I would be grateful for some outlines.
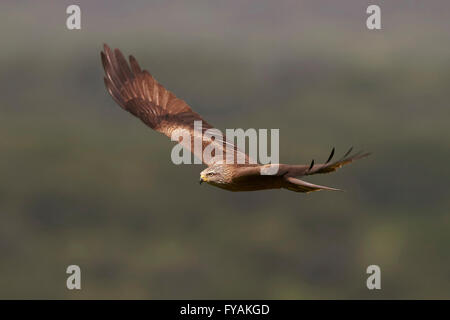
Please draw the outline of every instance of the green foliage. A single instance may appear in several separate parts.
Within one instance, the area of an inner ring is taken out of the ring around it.
[[[413,38],[417,49],[412,55],[410,42],[385,33],[385,38],[352,33],[345,29],[314,41],[308,37],[286,39],[274,32],[247,40],[234,35],[216,39],[196,33],[165,38],[156,30],[148,31],[146,25],[104,31],[97,22],[77,34],[48,27],[38,43],[36,31],[17,28],[4,42],[5,51],[0,52],[0,86],[3,92],[0,113],[0,215],[0,298],[431,298],[449,298],[449,203],[448,192],[450,149],[448,89],[450,77],[450,60],[442,56],[449,52],[448,44],[427,51],[428,36]],[[174,166],[170,160],[171,143],[119,108],[105,92],[99,54],[104,41],[136,56],[142,66],[218,128],[280,128],[281,162],[302,163],[325,158],[333,145],[342,153],[351,145],[374,153],[371,157],[328,176],[310,177],[309,181],[344,188],[346,193],[321,192],[305,195],[279,190],[250,193],[230,193],[197,183],[202,166]],[[73,293],[65,288],[65,268],[72,263],[80,265],[82,272],[82,291]],[[366,266],[377,263],[382,269],[382,291],[374,293],[365,288]]]

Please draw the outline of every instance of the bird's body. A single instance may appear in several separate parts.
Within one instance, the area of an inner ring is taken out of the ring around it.
[[[260,175],[259,173],[261,166],[256,164],[250,164],[242,166],[222,164],[217,164],[210,170],[206,169],[206,173],[201,172],[201,182],[204,181],[214,186],[230,191],[252,191],[281,188],[283,184],[283,178],[277,175]],[[208,175],[212,170],[215,174],[210,177]],[[218,177],[214,176],[218,174]]]
[[[350,162],[368,155],[368,153],[357,153],[349,156],[351,149],[338,161],[330,162],[334,154],[334,149],[326,162],[322,164],[298,165],[276,164],[264,165],[258,164],[226,139],[212,139],[204,134],[209,129],[214,129],[211,125],[205,121],[184,102],[157,82],[148,72],[140,68],[135,58],[130,55],[129,64],[118,49],[112,51],[106,44],[101,56],[105,74],[105,84],[110,94],[121,107],[139,118],[151,128],[170,137],[177,130],[182,129],[189,133],[190,141],[178,141],[209,167],[201,172],[200,181],[230,191],[251,191],[282,188],[297,192],[307,192],[322,190],[339,190],[332,188],[313,184],[294,178],[301,176],[331,172]],[[203,151],[212,144],[223,152],[224,158],[230,155],[232,160],[240,157],[245,161],[232,163],[203,157]],[[202,131],[198,133],[193,126],[195,121],[202,121]],[[273,165],[277,169],[268,174]],[[200,145],[201,149],[195,148],[196,143]]]

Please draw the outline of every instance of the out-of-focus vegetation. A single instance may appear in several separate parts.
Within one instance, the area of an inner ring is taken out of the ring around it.
[[[8,1],[1,4],[0,102],[0,298],[450,298],[449,209],[450,116],[449,99],[450,79],[449,4],[438,1],[383,4],[383,30],[375,32],[365,29],[365,2],[356,1],[250,2],[199,2],[147,4],[143,1],[82,1],[82,31],[65,30],[65,3],[43,2],[26,5]],[[104,90],[99,53],[104,42],[136,56],[143,67],[218,128],[280,128],[281,162],[302,163],[325,158],[333,145],[342,153],[348,146],[373,151],[374,155],[332,175],[312,177],[308,180],[346,189],[346,193],[322,192],[304,195],[282,190],[247,193],[231,193],[197,183],[202,166],[174,166],[170,160],[171,143],[119,108]],[[76,293],[65,288],[67,265],[76,264],[82,268],[82,290]],[[382,269],[382,291],[373,292],[366,289],[366,268],[375,263]]]

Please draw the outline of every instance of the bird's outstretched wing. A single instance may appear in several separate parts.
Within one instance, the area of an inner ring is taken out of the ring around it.
[[[288,176],[301,176],[308,175],[321,174],[333,172],[342,167],[355,161],[367,157],[372,153],[359,152],[351,154],[353,147],[351,147],[340,159],[335,161],[331,161],[333,157],[335,149],[333,148],[331,153],[328,158],[328,160],[324,163],[315,164],[313,159],[310,165],[287,165],[283,167],[284,172],[286,172]]]
[[[258,186],[262,184],[272,184],[273,188],[284,188],[293,191],[307,193],[322,190],[341,191],[338,189],[314,184],[295,178],[296,177],[304,176],[322,173],[329,173],[335,171],[339,168],[356,160],[369,156],[371,154],[360,152],[350,155],[353,148],[350,148],[342,158],[331,163],[331,160],[334,154],[334,147],[326,163],[320,164],[314,164],[313,160],[310,165],[269,164],[265,165],[258,165],[248,166],[236,169],[234,175],[235,182],[246,182],[250,181],[253,185]],[[274,172],[271,176],[262,172]],[[267,170],[269,169],[277,169],[275,170]]]
[[[208,165],[213,164],[217,159],[204,159],[203,150],[212,143],[211,150],[215,148],[222,150],[224,160],[228,151],[233,150],[235,159],[239,153],[245,160],[245,164],[250,162],[248,155],[241,151],[231,142],[227,142],[225,137],[221,139],[214,139],[204,134],[206,130],[214,128],[204,120],[201,116],[192,110],[186,102],[178,98],[156,81],[148,71],[142,70],[133,55],[129,57],[129,64],[119,49],[112,50],[105,44],[104,49],[101,53],[101,58],[105,74],[104,80],[107,90],[116,102],[124,109],[140,119],[151,128],[171,138],[176,129],[185,129],[190,135],[190,141],[179,141],[184,147],[188,149],[198,158]],[[194,130],[194,121],[202,121],[202,132]],[[202,148],[194,148],[194,140]],[[214,156],[214,150],[211,155]]]

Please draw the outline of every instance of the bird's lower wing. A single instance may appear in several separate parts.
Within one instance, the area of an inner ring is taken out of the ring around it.
[[[315,165],[309,167],[305,174],[306,175],[319,174],[333,172],[347,164],[349,164],[353,162],[354,161],[364,158],[370,155],[371,153],[358,152],[352,155],[349,155],[351,151],[351,148],[341,159],[333,162],[327,162],[323,164],[319,164]]]
[[[334,153],[334,149],[325,163],[314,164],[314,159],[310,165],[280,165],[280,169],[279,174],[294,177],[296,177],[308,175],[321,174],[333,172],[347,164],[349,164],[354,161],[364,158],[370,155],[370,153],[358,152],[354,154],[350,154],[353,148],[350,148],[342,158],[336,161],[332,162],[330,161]]]
[[[307,193],[320,190],[341,191],[340,189],[325,186],[317,185],[286,175],[286,165],[282,164],[275,166],[279,167],[279,171],[273,175],[262,174],[262,169],[266,168],[271,165],[258,165],[235,168],[234,173],[233,182],[239,185],[243,183],[250,183],[256,186],[267,183],[273,185],[273,188],[284,188],[293,191]]]

